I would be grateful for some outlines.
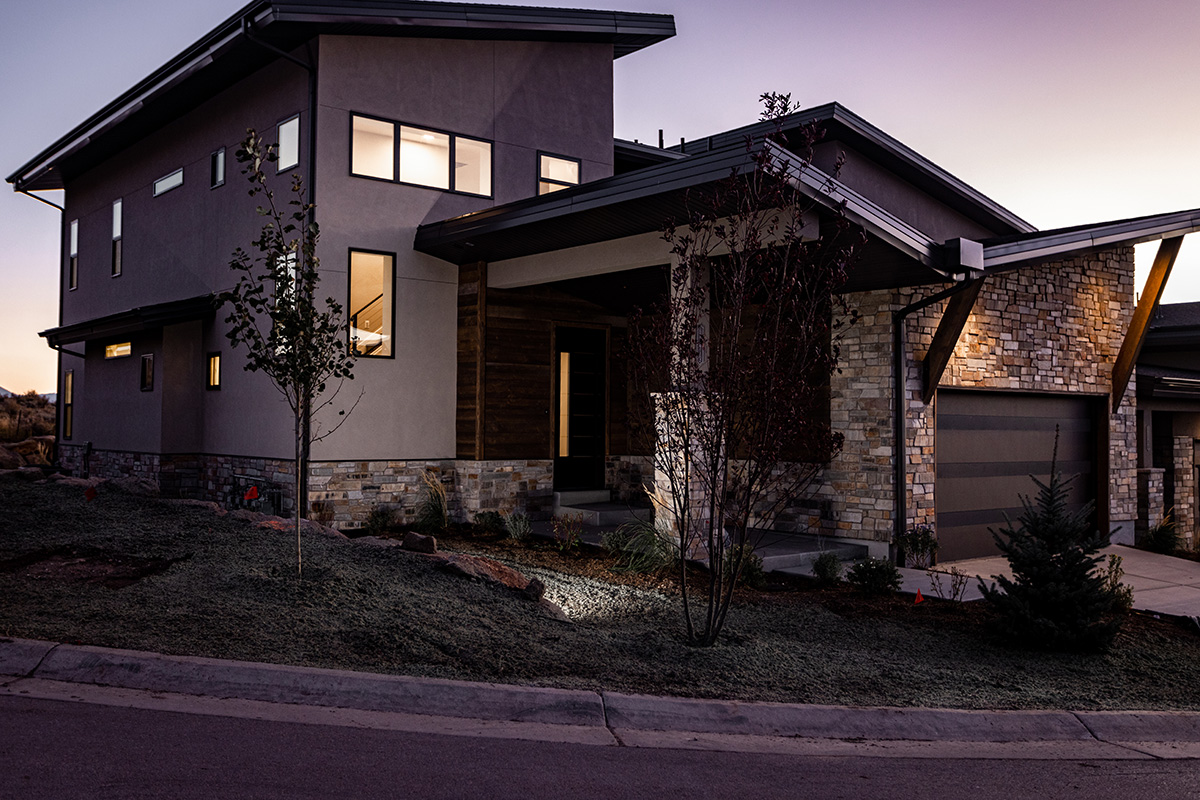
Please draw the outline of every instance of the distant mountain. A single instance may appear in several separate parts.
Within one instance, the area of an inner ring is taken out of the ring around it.
[[[0,387],[0,397],[5,397],[14,395],[15,394],[2,387]]]
[[[8,390],[3,387],[0,387],[0,397],[18,396],[24,393],[13,392]],[[49,401],[49,402],[54,403],[56,402],[57,394],[53,392],[49,393],[44,393],[40,395]]]

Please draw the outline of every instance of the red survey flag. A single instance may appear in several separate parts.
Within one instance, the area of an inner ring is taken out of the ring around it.
[[[916,593],[914,604],[918,604],[924,601],[921,591],[918,589]]]
[[[257,486],[252,486],[245,492],[244,499],[248,501],[255,499],[259,497]]]
[[[85,491],[85,499],[90,502],[92,500],[97,496],[97,491],[95,487],[88,487]]]

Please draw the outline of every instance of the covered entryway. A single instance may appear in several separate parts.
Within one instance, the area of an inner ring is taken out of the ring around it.
[[[1056,468],[1065,476],[1077,476],[1071,483],[1071,507],[1076,510],[1097,497],[1100,447],[1097,418],[1104,411],[1104,398],[938,389],[936,413],[936,473],[935,496],[940,561],[993,556],[998,552],[988,529],[1005,525],[1005,513],[1015,523],[1022,510],[1020,495],[1035,497],[1038,490],[1029,475],[1044,481],[1049,478],[1054,449],[1056,425],[1059,432]]]

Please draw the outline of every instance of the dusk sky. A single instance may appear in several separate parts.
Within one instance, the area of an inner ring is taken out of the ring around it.
[[[531,1],[527,5],[602,8],[675,14],[677,37],[615,62],[615,134],[654,143],[661,127],[668,143],[708,135],[755,120],[762,91],[789,92],[806,107],[837,101],[1041,229],[1200,207],[1200,50],[1193,39],[1200,28],[1200,4],[1192,0],[856,0],[823,3],[798,0],[744,0],[737,4],[700,0],[622,0],[616,3]],[[0,50],[0,174],[5,176],[242,7],[244,0],[110,0],[102,3],[77,0],[2,1],[0,15],[5,44]],[[0,195],[0,343],[0,386],[15,391],[55,391],[55,355],[36,334],[57,324],[59,211],[16,193],[6,183]],[[1167,291],[1167,302],[1200,300],[1200,245],[1188,237]],[[45,196],[61,204],[61,192]]]

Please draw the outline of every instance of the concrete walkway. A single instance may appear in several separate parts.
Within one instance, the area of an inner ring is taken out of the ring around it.
[[[961,758],[1114,759],[1130,760],[1200,758],[1200,713],[1166,712],[973,711],[915,708],[865,708],[701,700],[417,678],[176,656],[26,640],[0,639],[0,695],[191,713],[468,736],[564,742],[588,745],[814,755]]]
[[[1106,565],[1108,554],[1120,555],[1125,573],[1123,581],[1134,589],[1134,608],[1142,610],[1179,616],[1200,617],[1200,562],[1152,553],[1123,545],[1113,545],[1103,550]],[[979,579],[992,585],[992,576],[1001,575],[1012,578],[1007,559],[999,556],[944,563],[938,568],[943,571],[953,568],[969,576],[965,600],[980,600]],[[923,594],[935,597],[940,596],[933,577],[921,570],[902,569],[903,590],[914,594],[919,588]],[[943,596],[949,596],[949,578],[944,573],[941,578]]]

